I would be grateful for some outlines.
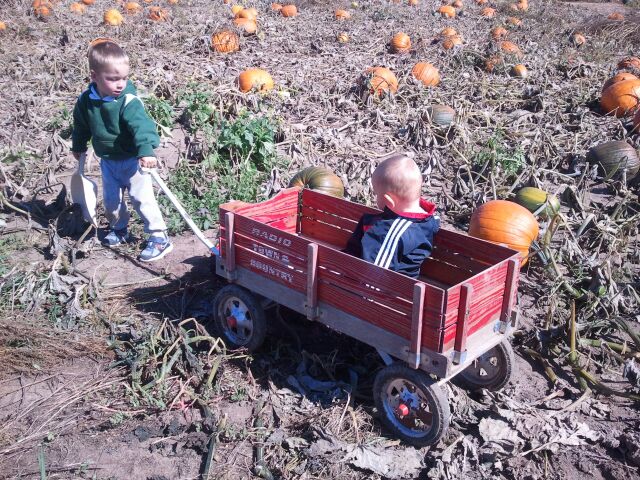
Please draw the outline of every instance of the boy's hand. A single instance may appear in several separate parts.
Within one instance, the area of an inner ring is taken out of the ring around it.
[[[157,165],[157,161],[155,157],[151,157],[147,156],[148,157],[140,157],[139,160],[140,166],[144,168],[155,168]]]

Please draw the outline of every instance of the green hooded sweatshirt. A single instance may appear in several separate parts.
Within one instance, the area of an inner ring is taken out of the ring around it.
[[[136,90],[131,81],[127,81],[127,85],[118,97],[100,97],[95,84],[91,83],[86,91],[80,95],[74,109],[74,123],[72,135],[72,152],[82,152],[87,151],[87,142],[91,139],[97,157],[113,160],[122,160],[134,157],[155,156],[154,150],[159,144],[159,139],[154,121],[148,115],[141,100],[136,95]]]

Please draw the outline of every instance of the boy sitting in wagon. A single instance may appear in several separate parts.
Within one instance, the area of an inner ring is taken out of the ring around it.
[[[394,154],[382,161],[373,173],[372,184],[378,207],[384,211],[380,214],[366,214],[362,216],[346,247],[345,252],[384,268],[392,270],[414,278],[418,277],[422,263],[431,254],[434,234],[440,229],[440,221],[436,213],[436,205],[421,197],[422,175],[418,166],[413,160],[402,154]]]

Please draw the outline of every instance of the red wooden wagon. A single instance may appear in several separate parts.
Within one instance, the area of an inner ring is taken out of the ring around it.
[[[383,423],[405,442],[420,446],[438,442],[448,426],[449,409],[442,383],[456,376],[459,384],[474,389],[500,389],[508,382],[513,366],[513,352],[506,338],[515,325],[517,315],[514,308],[520,260],[516,251],[443,228],[436,236],[432,254],[424,263],[418,280],[379,267],[341,252],[362,214],[379,210],[306,189],[288,188],[269,200],[255,204],[232,202],[220,206],[220,258],[215,271],[230,282],[219,293],[214,302],[214,322],[228,345],[254,350],[260,346],[266,333],[266,322],[263,307],[269,300],[285,306],[376,348],[387,365],[378,373],[374,385],[374,399]]]

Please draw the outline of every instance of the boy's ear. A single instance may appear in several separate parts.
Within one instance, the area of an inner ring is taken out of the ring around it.
[[[90,77],[92,81],[95,81],[96,73],[94,70],[90,70]]]
[[[389,193],[385,193],[383,196],[385,202],[390,209],[393,209],[396,205],[396,201],[395,196]]]

